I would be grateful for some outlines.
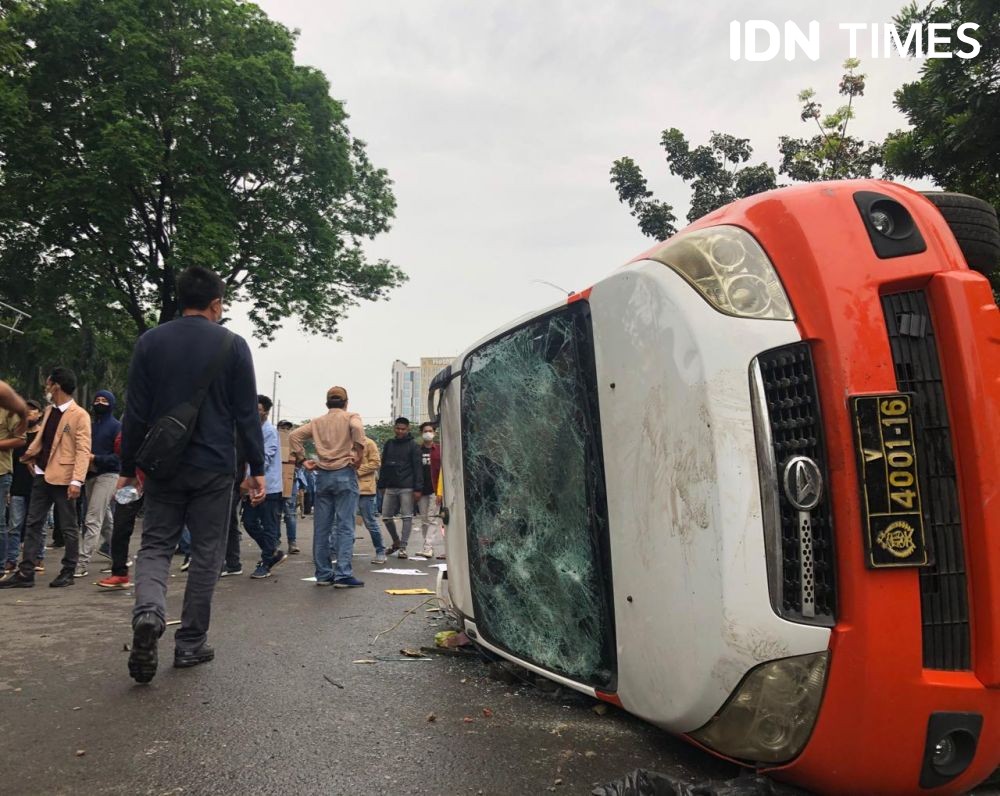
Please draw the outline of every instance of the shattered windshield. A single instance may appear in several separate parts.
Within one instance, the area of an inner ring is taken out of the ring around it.
[[[477,624],[487,640],[526,660],[576,680],[605,686],[613,679],[614,638],[610,607],[610,569],[607,554],[606,514],[589,309],[582,301],[554,314],[538,319],[479,348],[466,359],[462,384],[462,416],[465,489],[471,580]]]

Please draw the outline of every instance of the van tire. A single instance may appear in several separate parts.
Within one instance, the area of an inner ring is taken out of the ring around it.
[[[1000,268],[1000,224],[995,208],[986,201],[965,194],[945,192],[924,192],[923,195],[935,205],[944,218],[956,239],[968,265],[971,269],[990,277]]]

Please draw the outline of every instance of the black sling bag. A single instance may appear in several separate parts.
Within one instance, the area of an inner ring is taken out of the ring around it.
[[[193,434],[201,406],[207,394],[208,389],[225,364],[233,344],[234,334],[227,332],[220,350],[202,374],[194,397],[190,400],[179,404],[156,420],[145,436],[136,456],[136,464],[147,476],[160,480],[168,480],[178,473],[184,454]]]

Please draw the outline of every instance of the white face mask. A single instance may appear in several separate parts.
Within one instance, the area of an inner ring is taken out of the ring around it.
[[[54,402],[52,394],[50,391],[46,391],[44,395],[45,399],[48,404],[53,404]]]
[[[433,432],[423,432],[422,436],[423,440],[429,442],[433,441],[435,436]]]

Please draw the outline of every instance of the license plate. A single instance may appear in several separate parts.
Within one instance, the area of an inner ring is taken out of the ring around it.
[[[893,393],[878,395],[853,396],[850,400],[855,429],[855,444],[860,478],[867,567],[878,568],[923,566],[930,563],[925,537],[921,497],[919,488],[916,445],[911,417],[911,395]]]

